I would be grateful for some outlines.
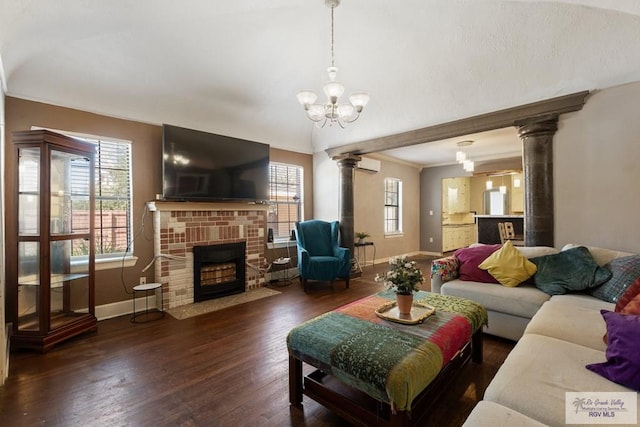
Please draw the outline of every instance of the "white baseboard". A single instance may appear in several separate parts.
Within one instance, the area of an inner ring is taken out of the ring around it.
[[[133,299],[113,303],[96,306],[96,316],[99,321],[121,316],[131,314],[133,313]],[[137,298],[135,302],[137,311],[146,309],[145,297]],[[149,308],[157,308],[155,295],[150,295],[146,297]]]
[[[3,385],[5,380],[8,378],[9,371],[10,353],[10,341],[11,329],[12,325],[10,323],[5,326],[5,333],[4,337],[6,341],[6,346],[4,350],[5,354],[4,364],[4,370],[2,373],[2,378],[0,378],[0,385]]]
[[[442,252],[434,252],[426,251],[422,251],[418,253],[420,254],[430,256],[437,256],[439,257],[443,256]]]
[[[412,252],[405,254],[411,257],[414,256],[424,255],[425,256],[430,256],[443,257],[442,253],[437,252],[419,251],[414,251],[416,252]],[[373,263],[374,265],[379,264],[388,264],[390,257],[385,258],[375,259],[374,258]],[[371,261],[367,261],[367,266],[371,266]]]

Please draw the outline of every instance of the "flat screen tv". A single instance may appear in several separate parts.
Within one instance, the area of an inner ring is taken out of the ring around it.
[[[163,124],[163,197],[167,200],[194,201],[244,201],[261,203],[268,200],[269,152],[269,145],[261,143]]]

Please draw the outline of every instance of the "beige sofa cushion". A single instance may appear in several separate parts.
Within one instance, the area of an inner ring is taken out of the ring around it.
[[[516,246],[516,250],[517,249],[528,259],[537,257],[542,256],[556,254],[560,251],[552,247],[544,246],[529,246],[531,247],[523,246]]]
[[[582,303],[582,299],[570,298],[553,298],[542,306],[538,312],[531,320],[525,330],[525,334],[533,333],[555,338],[584,346],[604,352],[607,348],[602,338],[606,332],[606,325],[599,311],[600,307],[613,311],[613,304],[604,302],[589,296],[594,303],[594,307],[584,301],[585,305],[574,304],[575,299]]]
[[[589,251],[593,257],[595,262],[600,266],[603,266],[611,261],[616,258],[634,255],[633,253],[628,253],[620,251],[603,248],[591,246],[582,245],[571,243],[565,245],[562,249],[563,251],[580,246],[585,246]]]
[[[533,334],[525,334],[511,352],[485,391],[484,399],[498,403],[548,425],[564,425],[565,415],[565,391],[631,392],[632,390],[614,383],[586,369],[586,364],[602,362],[606,360],[604,352],[554,338]]]
[[[549,300],[550,296],[530,284],[522,284],[514,288],[505,287],[499,284],[491,283],[483,283],[457,280],[453,280],[443,284],[441,288],[441,293],[447,295],[451,295],[470,299],[481,304],[488,310],[495,311],[527,318],[531,318],[545,301]]]
[[[491,427],[544,427],[545,425],[533,419],[494,402],[486,401],[479,401],[463,425],[467,427],[480,427],[484,426]]]
[[[550,300],[559,303],[566,304],[572,306],[577,306],[589,309],[592,309],[599,312],[600,309],[606,309],[614,312],[615,304],[604,301],[587,294],[579,293],[574,294],[568,294],[552,296]]]

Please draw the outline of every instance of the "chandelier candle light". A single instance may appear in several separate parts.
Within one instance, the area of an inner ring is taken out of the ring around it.
[[[334,9],[340,4],[340,0],[325,0],[325,5],[331,9],[331,66],[327,68],[329,80],[323,87],[324,92],[327,97],[327,101],[325,104],[315,103],[318,98],[316,93],[310,90],[302,90],[298,92],[297,97],[298,101],[303,105],[308,118],[323,128],[328,123],[331,125],[336,123],[343,128],[345,123],[351,123],[358,119],[363,109],[369,101],[369,94],[362,92],[354,92],[349,97],[349,103],[344,103],[340,104],[339,101],[345,90],[344,86],[336,80],[338,69],[335,65],[334,60]]]

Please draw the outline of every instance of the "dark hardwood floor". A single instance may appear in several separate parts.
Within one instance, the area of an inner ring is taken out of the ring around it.
[[[272,286],[282,294],[184,320],[176,320],[167,314],[163,319],[143,324],[132,324],[126,316],[99,322],[97,333],[82,336],[57,346],[45,354],[20,352],[11,354],[9,377],[4,387],[0,388],[0,424],[8,426],[301,426],[340,426],[349,425],[334,414],[305,396],[303,411],[290,408],[288,401],[288,357],[285,339],[289,330],[297,324],[346,303],[381,290],[372,280],[376,269],[382,272],[385,266],[368,267],[361,278],[352,280],[348,290],[341,281],[335,281],[333,289],[312,284],[306,295],[296,279],[288,286]],[[460,426],[513,346],[511,342],[486,335],[483,364],[468,363],[431,415],[429,426]],[[424,260],[424,272],[428,276],[428,260]]]

